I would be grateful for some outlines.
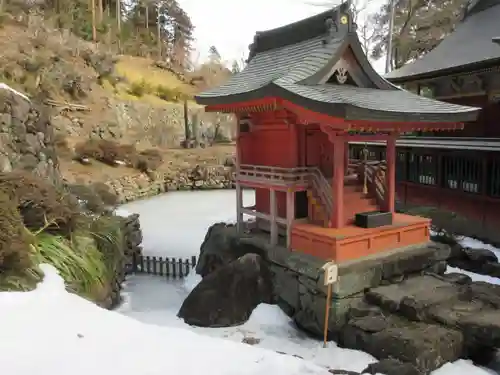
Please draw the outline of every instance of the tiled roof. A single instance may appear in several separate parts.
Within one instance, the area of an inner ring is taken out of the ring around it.
[[[491,40],[500,35],[500,0],[480,0],[471,8],[465,18],[456,28],[454,32],[449,35],[435,48],[417,60],[387,74],[385,78],[393,82],[402,82],[420,78],[428,78],[452,71],[470,69],[477,65],[500,63],[500,47]]]
[[[376,73],[366,58],[356,33],[352,30],[339,28],[336,33],[325,38],[325,33],[291,44],[281,42],[277,43],[281,31],[272,31],[276,48],[263,50],[254,54],[244,70],[230,78],[228,82],[221,86],[199,94],[196,98],[200,104],[209,105],[235,104],[267,97],[280,97],[314,111],[353,120],[406,121],[455,122],[471,121],[475,119],[479,109],[475,108],[450,104],[422,97],[400,89],[390,83]],[[334,66],[349,49],[369,82],[363,88],[346,84],[322,83],[321,79],[330,74]],[[266,46],[270,47],[271,43],[268,39]],[[256,38],[257,47],[260,41]],[[290,28],[284,28],[290,33]]]

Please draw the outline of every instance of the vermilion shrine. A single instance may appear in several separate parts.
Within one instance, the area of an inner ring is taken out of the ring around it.
[[[419,96],[394,86],[376,73],[363,53],[348,6],[344,4],[334,9],[283,27],[256,34],[245,69],[231,78],[226,84],[196,96],[198,103],[205,105],[207,111],[234,113],[238,119],[236,178],[238,221],[240,229],[244,214],[255,216],[258,228],[270,234],[271,245],[282,244],[292,250],[339,262],[357,259],[388,250],[427,243],[429,239],[429,219],[395,213],[395,143],[400,134],[415,131],[447,131],[463,128],[465,122],[474,121],[478,113],[478,108],[450,104]],[[355,166],[349,164],[348,143],[382,140],[386,145],[385,166],[374,168],[366,160]],[[255,188],[256,202],[254,207],[242,207],[242,187]]]

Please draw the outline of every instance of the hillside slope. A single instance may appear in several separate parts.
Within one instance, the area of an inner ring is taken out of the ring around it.
[[[209,133],[217,126],[226,138],[230,137],[234,119],[230,116],[205,113],[202,108],[190,100],[199,88],[189,83],[190,77],[174,71],[165,63],[146,58],[127,56],[114,56],[104,47],[82,40],[68,31],[55,29],[39,15],[28,14],[14,17],[4,17],[0,30],[0,81],[28,95],[33,101],[47,104],[50,110],[51,123],[56,134],[69,149],[88,139],[105,139],[121,144],[134,144],[138,149],[156,148],[160,150],[178,148],[184,137],[184,115],[183,100],[188,100],[190,122],[194,113]],[[71,153],[59,155],[63,169],[76,171]],[[204,155],[211,160],[219,158],[219,151],[214,152],[200,151],[200,155]],[[162,151],[166,162],[173,157],[171,152]],[[93,171],[87,167],[87,174],[98,173],[102,170]],[[228,152],[227,147],[220,156],[222,160]]]

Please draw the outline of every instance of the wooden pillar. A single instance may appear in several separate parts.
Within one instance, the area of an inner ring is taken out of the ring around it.
[[[286,223],[287,237],[287,248],[290,249],[291,243],[291,231],[293,223],[295,216],[295,192],[293,191],[288,190],[286,194],[286,219],[287,225]]]
[[[346,174],[348,169],[349,161],[349,142],[347,141],[345,141],[345,148],[344,165],[344,173]]]
[[[395,177],[396,173],[395,169],[396,159],[396,135],[391,135],[391,137],[387,140],[386,145],[386,180],[385,203],[385,210],[394,213],[395,211]]]
[[[237,214],[237,234],[241,234],[243,230],[243,215],[242,211],[243,205],[243,194],[241,185],[237,180],[236,182],[236,202],[237,208],[236,206]]]
[[[243,204],[243,196],[242,187],[239,181],[239,176],[241,159],[240,142],[240,133],[239,118],[237,118],[236,122],[236,144],[235,167],[235,176],[236,198],[237,222],[237,233],[241,235],[243,228],[243,216],[242,212]]]
[[[278,228],[276,219],[277,217],[277,211],[276,192],[275,190],[271,188],[270,191],[270,225],[271,245],[273,246],[277,245],[278,241]]]
[[[294,122],[289,124],[290,140],[290,155],[289,159],[291,164],[290,167],[295,167],[299,166],[300,162],[299,155],[299,139],[297,126]]]
[[[333,228],[341,228],[344,224],[344,204],[343,200],[344,192],[345,161],[344,163],[345,155],[345,145],[346,143],[343,137],[337,136],[333,140],[334,149],[333,152],[333,180],[332,187],[333,207],[331,221]]]

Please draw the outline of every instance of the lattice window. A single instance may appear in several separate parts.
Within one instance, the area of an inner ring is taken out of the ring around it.
[[[406,181],[407,179],[407,172],[408,174],[407,165],[407,152],[403,151],[398,151],[396,154],[396,180],[399,181]]]
[[[418,183],[426,185],[435,185],[437,182],[437,159],[434,155],[424,154],[415,154],[410,151],[408,162],[408,180],[411,182]]]
[[[488,180],[488,195],[495,198],[500,198],[500,160],[493,160],[489,163],[487,172]]]
[[[448,155],[444,155],[442,161],[442,183],[443,187],[455,190],[459,190],[465,192],[477,194],[481,192],[481,161],[472,157]]]

